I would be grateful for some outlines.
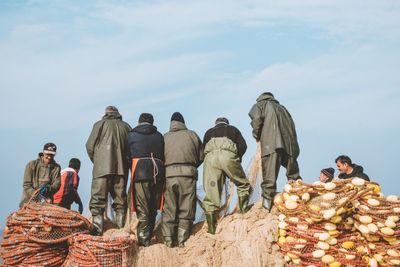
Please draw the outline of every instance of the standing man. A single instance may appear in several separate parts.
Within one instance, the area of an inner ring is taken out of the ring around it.
[[[353,163],[352,162],[351,158],[345,155],[341,155],[336,158],[335,162],[340,173],[339,174],[338,178],[341,179],[346,179],[350,178],[357,177],[361,178],[367,181],[371,181],[370,180],[368,175],[364,173],[363,167]]]
[[[157,209],[161,209],[163,200],[162,195],[164,188],[165,181],[164,158],[164,139],[162,135],[153,124],[154,120],[152,115],[148,113],[142,113],[139,118],[138,124],[128,135],[126,139],[126,159],[131,163],[131,191],[132,211],[136,211],[138,220],[137,232],[138,242],[140,246],[149,246],[153,233],[157,213]]]
[[[285,107],[278,102],[270,91],[262,94],[257,98],[257,102],[252,108],[249,113],[251,120],[251,125],[253,129],[253,136],[261,145],[262,168],[263,180],[261,184],[263,200],[263,207],[269,211],[272,206],[272,200],[276,192],[276,182],[281,165],[286,168],[286,175],[289,180],[301,179],[297,159],[300,152],[297,140],[295,125],[290,114]]]
[[[26,166],[23,181],[23,190],[22,199],[19,206],[21,207],[30,200],[33,194],[36,190],[40,189],[40,194],[45,197],[52,199],[55,192],[56,193],[60,186],[60,172],[61,168],[60,165],[55,162],[54,157],[55,157],[57,148],[55,144],[51,143],[46,143],[43,148],[43,152],[39,154],[39,158],[35,160],[30,161]]]
[[[108,106],[105,110],[105,114],[102,119],[94,124],[92,131],[87,141],[86,146],[87,152],[93,164],[93,176],[91,190],[91,197],[89,207],[93,218],[94,234],[101,235],[103,231],[104,213],[107,204],[108,192],[114,200],[112,206],[116,214],[116,223],[119,228],[123,227],[125,223],[127,205],[126,185],[127,181],[128,169],[124,156],[125,150],[125,140],[127,135],[131,128],[127,123],[123,121],[118,109],[114,106]]]
[[[250,208],[248,204],[250,195],[252,190],[248,180],[241,165],[242,157],[247,149],[247,145],[240,132],[236,127],[229,125],[228,119],[224,118],[218,118],[215,123],[215,127],[208,130],[205,134],[203,142],[205,158],[204,159],[203,184],[206,195],[202,204],[204,209],[208,226],[208,233],[215,234],[217,221],[219,213],[221,193],[226,176],[230,178],[237,188],[238,199],[240,211],[243,213],[247,212]]]
[[[61,171],[61,185],[58,191],[54,194],[53,199],[53,203],[59,206],[63,207],[67,209],[71,209],[71,204],[74,202],[79,205],[79,213],[82,214],[83,210],[83,205],[78,192],[79,183],[80,179],[78,174],[80,169],[81,163],[79,159],[75,158],[71,158],[68,167]]]
[[[203,146],[201,140],[195,132],[187,129],[183,116],[178,112],[174,112],[171,118],[170,131],[164,135],[165,149],[166,185],[164,210],[162,216],[162,232],[165,244],[169,247],[173,247],[177,243],[180,247],[184,246],[184,242],[188,239],[195,218],[196,208],[196,185],[198,174],[197,169],[201,164],[203,160]]]

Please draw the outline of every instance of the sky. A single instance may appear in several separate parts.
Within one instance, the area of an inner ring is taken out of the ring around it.
[[[341,154],[349,155],[375,181],[381,184],[384,194],[398,194],[398,159],[400,127],[400,30],[400,2],[395,0],[367,1],[330,0],[322,1],[270,0],[228,1],[84,1],[0,0],[0,147],[1,155],[0,228],[3,228],[7,215],[18,208],[22,190],[22,180],[26,163],[36,158],[46,142],[54,142],[58,147],[56,160],[64,169],[72,156],[82,160],[80,193],[87,213],[90,190],[92,165],[86,153],[85,144],[94,123],[102,117],[105,106],[117,105],[125,121],[134,127],[141,112],[153,113],[159,132],[168,132],[171,114],[176,111],[182,112],[188,128],[195,130],[201,138],[219,116],[224,116],[241,131],[248,144],[248,149],[242,164],[246,169],[257,146],[252,136],[248,113],[259,94],[270,91],[289,110],[295,122],[301,152],[298,160],[302,177],[307,182],[314,182],[322,168],[335,167],[334,159]],[[278,186],[280,190],[286,181],[285,170],[281,169]]]

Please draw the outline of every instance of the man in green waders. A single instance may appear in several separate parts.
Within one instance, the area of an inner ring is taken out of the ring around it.
[[[203,201],[202,205],[204,209],[208,226],[208,233],[215,234],[220,205],[221,194],[226,176],[230,178],[237,188],[239,206],[241,213],[247,212],[250,208],[248,203],[252,189],[241,165],[241,160],[247,148],[246,143],[239,130],[233,126],[229,125],[228,119],[224,118],[218,118],[215,123],[215,127],[208,130],[205,135],[203,141],[205,159],[204,157],[203,185],[206,195]]]

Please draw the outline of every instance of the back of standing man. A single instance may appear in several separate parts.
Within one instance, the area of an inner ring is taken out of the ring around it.
[[[127,123],[123,121],[121,115],[115,106],[108,106],[105,110],[105,114],[101,120],[95,123],[86,144],[87,153],[93,164],[93,176],[91,190],[91,197],[89,207],[93,218],[94,234],[101,235],[103,231],[104,213],[106,206],[109,192],[113,200],[112,206],[116,214],[116,223],[119,228],[123,227],[125,223],[127,204],[126,184],[127,184],[128,167],[124,158],[125,148],[125,139],[131,128]]]
[[[257,98],[257,102],[252,108],[249,113],[251,120],[251,125],[253,129],[253,137],[260,143],[261,147],[262,167],[263,181],[261,185],[263,200],[263,207],[269,211],[272,206],[272,200],[276,192],[276,183],[279,171],[281,165],[286,168],[286,175],[289,180],[301,179],[297,159],[300,152],[297,140],[295,125],[290,114],[285,107],[278,102],[270,91],[262,94]]]

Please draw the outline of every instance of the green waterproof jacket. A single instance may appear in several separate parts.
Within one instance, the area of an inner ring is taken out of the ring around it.
[[[166,177],[192,177],[197,179],[197,169],[202,163],[204,158],[202,142],[197,134],[193,130],[188,130],[184,123],[177,121],[171,121],[170,129],[171,130],[164,135],[164,148],[166,173]]]
[[[253,137],[261,143],[261,152],[262,156],[265,156],[275,152],[278,149],[282,149],[291,157],[297,158],[300,152],[294,123],[290,114],[284,106],[280,105],[278,101],[269,93],[263,93],[257,98],[257,102],[252,108],[249,113],[251,120],[251,125],[253,129]]]
[[[92,131],[86,143],[86,147],[89,157],[93,163],[93,178],[102,177],[108,175],[128,175],[128,167],[124,156],[125,154],[125,140],[127,135],[131,128],[127,123],[122,120],[122,116],[117,112],[110,112],[105,114],[102,119],[94,124]]]
[[[23,183],[23,191],[22,198],[20,204],[20,208],[24,204],[28,202],[32,196],[34,192],[44,185],[50,185],[49,195],[51,196],[58,191],[61,184],[61,180],[60,176],[61,166],[54,161],[46,166],[43,163],[40,156],[38,159],[30,161],[26,166],[24,174]]]

